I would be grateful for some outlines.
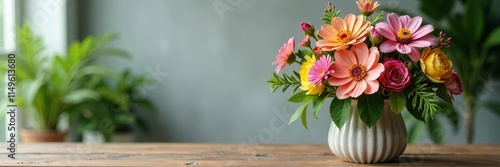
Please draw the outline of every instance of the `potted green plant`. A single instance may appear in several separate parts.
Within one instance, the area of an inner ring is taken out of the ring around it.
[[[145,111],[153,113],[157,111],[156,110],[154,105],[149,98],[140,94],[140,89],[144,87],[153,84],[153,81],[148,79],[145,75],[132,75],[129,70],[124,70],[118,78],[110,78],[107,80],[102,80],[97,82],[96,90],[99,94],[101,98],[100,99],[88,101],[86,106],[80,114],[81,118],[82,118],[79,125],[79,130],[82,134],[83,141],[92,143],[97,142],[111,142],[115,141],[120,142],[129,142],[133,141],[133,137],[132,130],[134,127],[146,134],[150,134],[150,128],[144,119],[140,116],[139,111]]]
[[[21,141],[27,142],[38,141],[63,141],[66,133],[57,131],[58,122],[62,114],[72,110],[77,110],[86,101],[99,98],[99,93],[95,90],[85,87],[89,76],[99,77],[117,75],[112,71],[104,66],[96,65],[94,60],[104,55],[112,55],[125,57],[129,54],[119,49],[104,46],[116,37],[108,34],[97,38],[90,36],[85,38],[81,41],[76,41],[70,44],[65,55],[57,54],[47,57],[41,37],[34,35],[28,24],[25,24],[16,30],[17,35],[16,42],[17,46],[16,57],[16,78],[17,94],[16,99],[19,109],[23,111],[29,123],[26,129],[21,130]]]
[[[460,77],[463,88],[463,97],[464,119],[467,143],[473,143],[474,133],[474,125],[475,115],[480,108],[486,107],[491,111],[500,116],[500,112],[498,103],[496,99],[480,100],[480,95],[488,92],[487,82],[494,78],[498,78],[500,73],[494,73],[499,70],[498,62],[500,55],[500,12],[496,9],[500,2],[489,0],[470,0],[452,1],[442,0],[438,1],[432,0],[420,0],[419,10],[427,17],[427,22],[435,25],[436,32],[442,31],[452,39],[449,44],[451,47],[445,51],[455,63],[455,69]],[[439,139],[444,133],[433,134],[431,131],[439,132],[441,127],[435,120],[434,127],[429,127],[431,137]],[[452,124],[454,129],[458,129],[457,113],[450,112],[446,115]],[[395,9],[388,9],[403,14],[409,14],[406,11]],[[443,141],[441,139],[433,141]]]

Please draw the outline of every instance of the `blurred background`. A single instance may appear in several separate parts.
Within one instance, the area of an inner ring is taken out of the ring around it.
[[[298,41],[303,37],[299,23],[306,22],[314,24],[318,29],[321,24],[322,11],[326,6],[328,0],[304,1],[275,0],[271,1],[257,0],[150,0],[146,1],[132,0],[18,0],[0,0],[2,5],[1,19],[3,56],[16,51],[13,26],[20,27],[25,23],[29,24],[32,32],[40,37],[45,46],[44,54],[53,55],[57,53],[64,55],[73,41],[83,39],[88,36],[100,36],[107,33],[116,34],[118,38],[110,42],[107,46],[120,49],[128,53],[128,58],[104,57],[94,60],[97,64],[119,72],[130,69],[130,75],[143,76],[149,80],[149,84],[139,85],[135,90],[136,95],[149,98],[156,112],[148,112],[148,107],[133,107],[133,112],[149,126],[150,133],[146,133],[133,125],[134,141],[143,142],[190,142],[245,143],[261,144],[272,143],[326,143],[327,133],[331,122],[328,108],[324,107],[319,114],[319,120],[309,116],[309,130],[304,129],[300,123],[288,124],[289,119],[299,105],[287,101],[291,92],[279,93],[271,93],[266,80],[271,77],[275,66],[271,65],[280,47],[292,36]],[[500,121],[500,117],[484,109],[477,109],[474,143],[500,144],[500,132],[495,127]],[[448,120],[443,117],[436,117],[443,124],[436,130],[442,133],[444,143],[465,143],[464,113],[463,98],[459,95],[455,100],[455,105],[458,116],[458,129],[455,134]],[[419,14],[419,0],[379,0],[381,6]],[[498,100],[497,95],[500,83],[490,78],[485,78],[489,81],[485,87],[487,93],[482,93],[479,99]],[[338,1],[331,1],[342,12],[341,17],[348,13],[359,13],[354,1]],[[433,142],[427,132],[419,133],[414,142],[422,144]],[[72,133],[66,141],[81,141],[81,133]],[[2,140],[5,140],[5,127],[1,127]],[[68,131],[81,131],[76,128],[66,127]],[[4,120],[6,113],[2,111],[0,120]],[[85,122],[85,118],[79,118],[77,122]],[[285,72],[291,72],[292,68],[285,68]],[[94,129],[104,125],[96,123]],[[23,121],[22,114],[18,119]]]

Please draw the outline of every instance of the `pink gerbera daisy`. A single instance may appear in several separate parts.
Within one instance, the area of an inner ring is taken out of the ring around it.
[[[301,46],[309,46],[310,42],[309,38],[311,37],[308,35],[306,35],[298,45]]]
[[[366,44],[362,43],[352,46],[351,50],[344,49],[336,51],[334,56],[336,61],[330,66],[330,70],[336,71],[328,78],[328,83],[334,86],[339,86],[335,95],[340,99],[345,99],[349,97],[358,98],[363,92],[366,94],[374,94],[379,88],[379,83],[377,80],[382,72],[384,71],[384,67],[382,63],[378,63],[380,54],[376,47],[368,48]]]
[[[310,83],[315,85],[318,84],[322,84],[322,82],[328,78],[329,74],[333,73],[334,72],[329,70],[329,69],[333,62],[332,61],[330,56],[328,55],[326,56],[321,56],[318,61],[315,62],[311,68],[309,72],[308,79]]]
[[[411,19],[408,15],[400,16],[399,18],[396,14],[392,13],[387,16],[388,23],[377,23],[375,29],[377,29],[387,40],[380,44],[380,52],[387,53],[393,52],[395,50],[403,54],[407,54],[412,60],[416,62],[420,59],[420,52],[417,48],[427,47],[429,46],[436,45],[438,41],[434,36],[430,34],[435,28],[431,25],[425,25],[421,27],[420,26],[422,22],[422,18],[418,16]]]
[[[283,45],[284,46],[280,48],[279,51],[278,55],[276,57],[276,61],[273,62],[272,65],[278,64],[278,66],[275,71],[278,73],[281,71],[288,62],[288,60],[293,53],[295,44],[294,37],[291,37],[288,41],[288,42]]]

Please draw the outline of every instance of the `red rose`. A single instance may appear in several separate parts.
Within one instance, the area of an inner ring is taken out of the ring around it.
[[[385,70],[383,71],[378,79],[382,88],[388,91],[402,92],[405,88],[409,86],[411,82],[411,73],[402,61],[393,59],[386,59],[383,63]]]
[[[451,94],[455,95],[459,95],[461,94],[463,90],[462,89],[462,84],[459,77],[458,76],[457,74],[453,69],[451,77],[448,78],[444,83],[450,94],[451,97]]]

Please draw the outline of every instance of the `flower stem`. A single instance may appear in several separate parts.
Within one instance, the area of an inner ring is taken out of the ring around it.
[[[473,95],[467,95],[466,97],[465,95],[466,104],[465,102],[466,111],[465,115],[466,131],[466,140],[467,144],[471,144],[473,143],[474,133],[474,127],[475,109],[475,99]]]

